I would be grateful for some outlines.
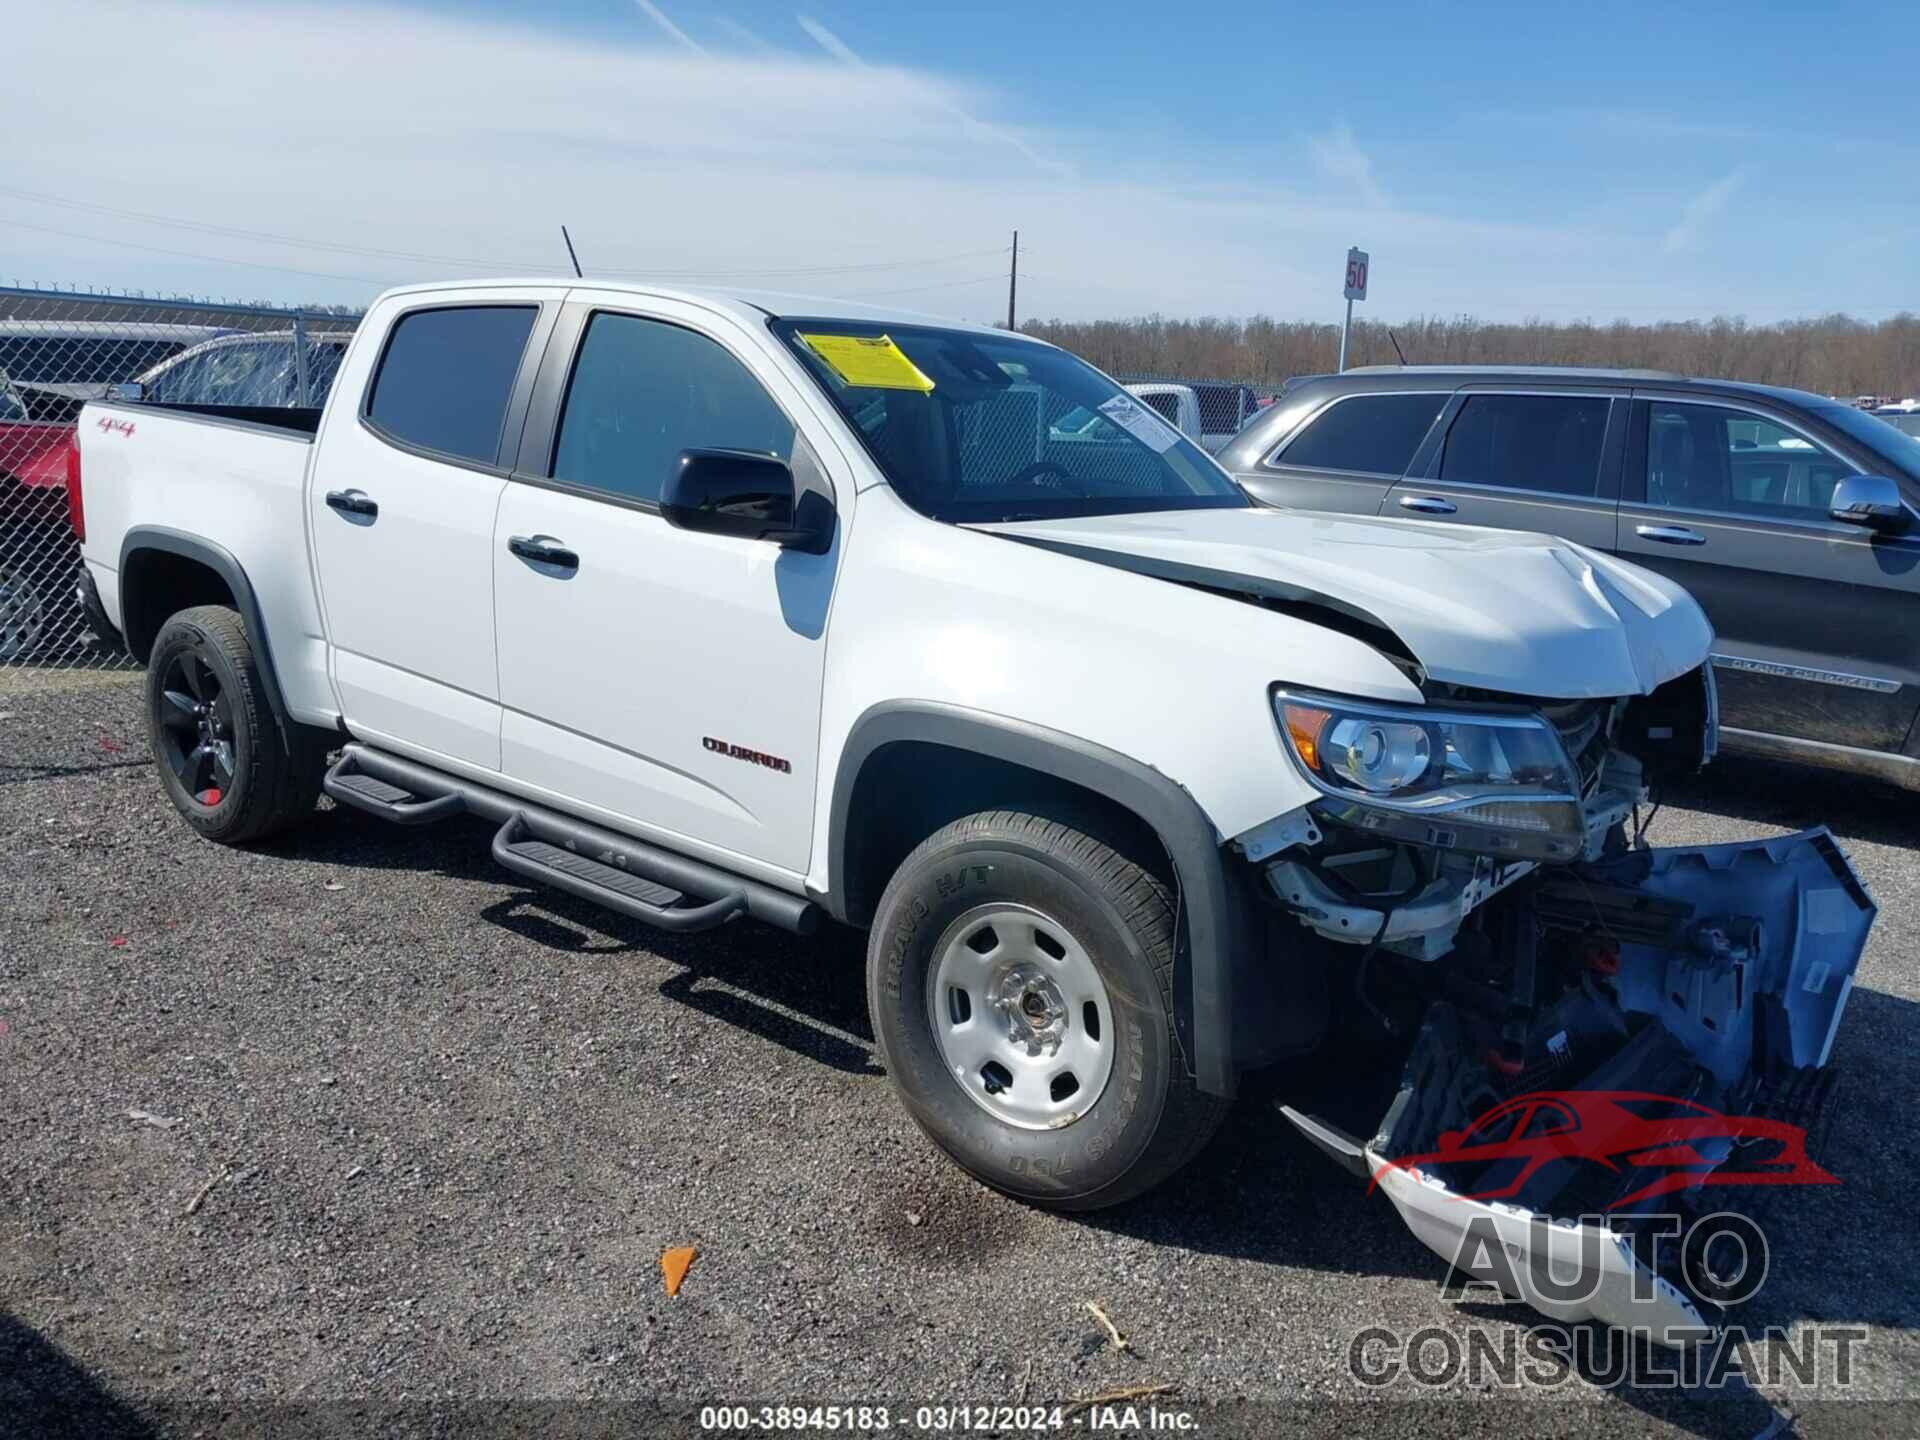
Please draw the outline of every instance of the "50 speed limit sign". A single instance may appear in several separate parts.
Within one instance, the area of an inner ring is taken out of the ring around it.
[[[1369,257],[1367,253],[1356,248],[1348,251],[1346,263],[1344,296],[1348,300],[1365,301],[1367,293],[1369,266]]]

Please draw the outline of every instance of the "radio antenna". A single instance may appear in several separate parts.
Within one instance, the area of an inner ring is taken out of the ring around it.
[[[583,278],[583,273],[566,225],[562,223],[561,228],[563,237],[576,278]]]

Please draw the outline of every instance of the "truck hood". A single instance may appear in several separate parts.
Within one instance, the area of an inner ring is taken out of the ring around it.
[[[1645,692],[1705,662],[1713,632],[1700,608],[1682,588],[1645,570],[1564,540],[1533,534],[1387,518],[1351,517],[1254,508],[1168,512],[986,525],[974,527],[1131,572],[1335,612],[1397,636],[1430,677],[1453,684],[1546,698],[1614,697]]]

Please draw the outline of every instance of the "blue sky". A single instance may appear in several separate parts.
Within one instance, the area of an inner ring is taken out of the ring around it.
[[[386,283],[558,265],[557,223],[571,224],[589,269],[874,298],[977,319],[1003,313],[1007,232],[1022,230],[1022,315],[1247,314],[1332,318],[1347,244],[1373,253],[1371,313],[1656,320],[1725,313],[1761,320],[1845,310],[1869,319],[1920,306],[1919,24],[1894,7],[1359,5],[896,4],[669,0],[363,0],[353,6],[197,0],[67,0],[20,15],[0,124],[17,142],[0,169],[0,278],[292,298],[362,300]]]

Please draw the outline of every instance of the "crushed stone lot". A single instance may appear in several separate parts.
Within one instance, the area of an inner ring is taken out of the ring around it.
[[[1767,1283],[1744,1325],[1864,1325],[1850,1385],[1741,1382],[1722,1390],[1614,1390],[1579,1379],[1517,1391],[1360,1385],[1348,1372],[1348,1344],[1361,1329],[1523,1330],[1532,1311],[1443,1299],[1442,1268],[1390,1209],[1300,1141],[1270,1105],[1302,1072],[1261,1077],[1198,1163],[1143,1200],[1091,1217],[1055,1217],[993,1194],[957,1170],[912,1126],[875,1061],[863,994],[863,937],[837,929],[810,941],[751,924],[676,938],[517,882],[488,859],[486,827],[464,822],[413,832],[328,807],[306,828],[245,852],[199,842],[168,806],[148,764],[136,679],[0,674],[0,1435],[339,1433],[651,1434],[695,1429],[700,1405],[888,1404],[905,1431],[915,1405],[1054,1403],[1125,1387],[1175,1385],[1158,1403],[1196,1416],[1196,1433],[1634,1433],[1756,1436],[1791,1415],[1797,1434],[1920,1434],[1920,1239],[1914,1105],[1920,1094],[1920,824],[1912,797],[1868,783],[1727,759],[1667,803],[1650,834],[1657,844],[1721,842],[1829,822],[1882,907],[1835,1052],[1843,1089],[1825,1161],[1842,1184],[1797,1192],[1780,1213]],[[658,1261],[670,1246],[699,1248],[678,1297],[665,1294]],[[1097,1300],[1131,1345],[1118,1351],[1085,1302]]]

